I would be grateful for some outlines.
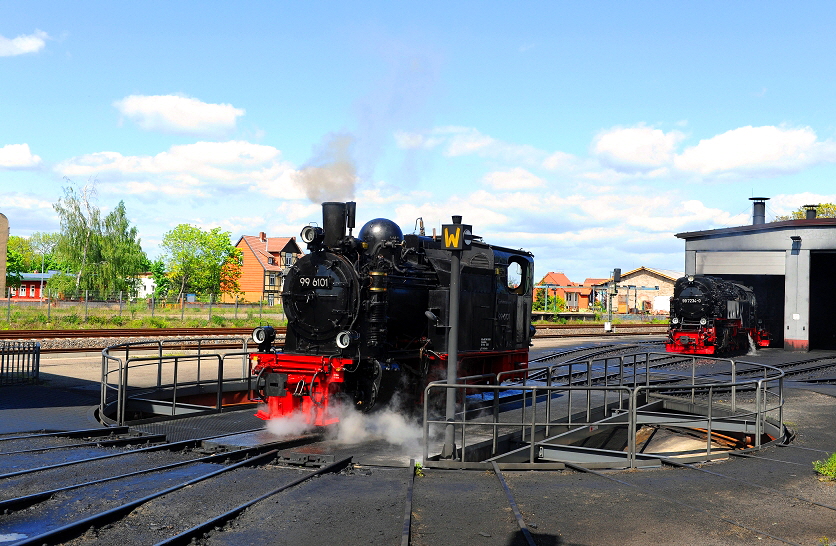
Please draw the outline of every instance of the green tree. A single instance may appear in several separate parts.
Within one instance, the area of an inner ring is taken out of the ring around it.
[[[126,214],[124,202],[120,201],[116,208],[106,216],[101,227],[101,232],[98,236],[100,262],[98,263],[97,288],[109,293],[120,291],[132,293],[136,292],[138,281],[137,274],[144,272],[147,259],[141,247],[136,226],[131,226]]]
[[[73,269],[76,276],[75,291],[92,288],[92,272],[90,265],[91,261],[96,261],[96,235],[100,226],[100,211],[92,202],[96,194],[95,185],[91,182],[86,185],[78,191],[72,186],[63,187],[64,195],[53,207],[59,215],[61,228],[61,236],[56,247],[56,254]],[[86,284],[81,284],[83,278]]]
[[[54,233],[35,232],[29,239],[30,245],[36,253],[37,257],[33,271],[43,272],[61,268],[60,264],[55,260],[53,252],[60,238],[60,234]]]
[[[105,294],[120,291],[134,292],[137,284],[137,274],[142,273],[147,260],[141,246],[136,227],[131,226],[122,200],[102,221],[101,211],[93,201],[95,197],[95,186],[91,183],[77,190],[73,186],[64,187],[64,196],[53,206],[60,216],[61,230],[54,248],[54,257],[64,265],[64,269],[75,274],[74,291],[93,290]]]
[[[565,310],[565,299],[555,295],[554,296],[550,295],[546,299],[546,290],[542,288],[538,289],[535,286],[535,297],[532,309],[536,311],[555,311],[553,310],[561,311]]]
[[[7,287],[15,287],[19,286],[22,280],[22,273],[26,272],[26,270],[24,258],[20,251],[10,246],[7,246],[6,269],[6,283]]]
[[[21,272],[35,272],[36,264],[40,265],[40,260],[29,238],[19,236],[11,235],[8,240],[7,249],[14,252],[21,268]]]
[[[166,274],[165,267],[165,263],[161,258],[150,263],[150,267],[148,268],[152,274],[155,286],[154,295],[155,298],[160,299],[167,297],[170,287],[171,281]]]
[[[836,218],[836,204],[830,203],[823,203],[816,206],[817,217],[824,218]],[[803,206],[789,213],[791,215],[777,216],[774,221],[785,221],[797,219],[802,219],[806,218],[806,210]]]
[[[161,246],[164,251],[164,258],[169,278],[176,287],[178,299],[188,292],[195,292],[203,295],[222,292],[233,292],[238,290],[237,278],[229,282],[228,268],[240,267],[240,251],[231,244],[228,232],[216,227],[208,231],[186,224],[180,224],[164,235]]]

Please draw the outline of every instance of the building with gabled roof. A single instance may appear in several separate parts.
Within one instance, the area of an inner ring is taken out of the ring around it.
[[[297,243],[295,237],[267,237],[266,232],[260,232],[258,236],[243,235],[235,245],[242,252],[241,276],[239,280],[240,293],[239,300],[255,302],[263,300],[270,306],[278,303],[283,286],[283,280],[286,269],[293,265],[303,252]]]
[[[651,268],[642,266],[621,274],[621,280],[617,283],[618,287],[617,305],[614,301],[613,311],[619,313],[642,312],[658,314],[668,313],[670,308],[670,298],[673,294],[674,282],[685,273],[671,270]],[[612,281],[612,277],[599,283],[595,287],[596,293],[603,294],[606,301],[607,285]],[[647,287],[644,291],[641,287]]]

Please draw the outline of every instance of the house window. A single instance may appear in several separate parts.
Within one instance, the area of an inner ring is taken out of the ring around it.
[[[16,296],[17,294],[17,288],[13,287],[10,288],[11,294],[11,296]]]
[[[276,284],[276,277],[275,273],[270,273],[268,279],[268,285],[271,286],[275,286]]]
[[[287,266],[291,266],[293,263],[293,254],[289,252],[284,254],[284,265]]]
[[[267,295],[267,302],[270,307],[274,306],[275,302],[275,298],[274,294],[271,293]]]
[[[275,259],[272,257],[268,257],[267,262],[268,260],[268,264],[273,265],[275,264]]]
[[[30,284],[32,285],[29,285],[29,297],[34,298],[35,296],[35,290],[36,288],[34,284]]]

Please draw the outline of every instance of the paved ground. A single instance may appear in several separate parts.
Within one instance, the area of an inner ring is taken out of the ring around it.
[[[787,383],[785,420],[798,434],[790,447],[771,447],[749,459],[735,458],[699,466],[702,470],[674,468],[634,471],[611,471],[601,475],[570,472],[505,472],[506,480],[538,545],[659,544],[773,544],[790,543],[823,546],[836,543],[836,482],[820,482],[810,464],[836,450],[836,387]],[[416,478],[412,543],[422,545],[525,544],[504,495],[493,473],[428,470],[424,477]],[[0,433],[46,429],[93,428],[90,409],[98,400],[99,358],[92,356],[45,359],[42,369],[45,386],[0,387]],[[394,474],[379,484],[396,492],[390,498],[383,492],[353,495],[350,489],[335,485],[323,499],[335,520],[331,526],[316,497],[300,499],[306,510],[270,512],[274,529],[286,524],[274,519],[284,514],[300,525],[291,525],[287,536],[308,544],[398,543],[400,536],[383,531],[390,527],[371,503],[377,503],[396,525],[403,476]],[[778,350],[763,350],[757,358],[773,362],[800,356]],[[547,345],[539,343],[534,352],[574,344],[566,340],[553,340]],[[251,543],[282,542],[281,534],[267,533]],[[370,532],[344,532],[352,525]]]

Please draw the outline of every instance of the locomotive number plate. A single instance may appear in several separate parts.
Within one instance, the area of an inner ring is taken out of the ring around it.
[[[333,279],[329,276],[299,276],[299,286],[304,289],[325,289],[329,290],[332,289],[333,284]]]

